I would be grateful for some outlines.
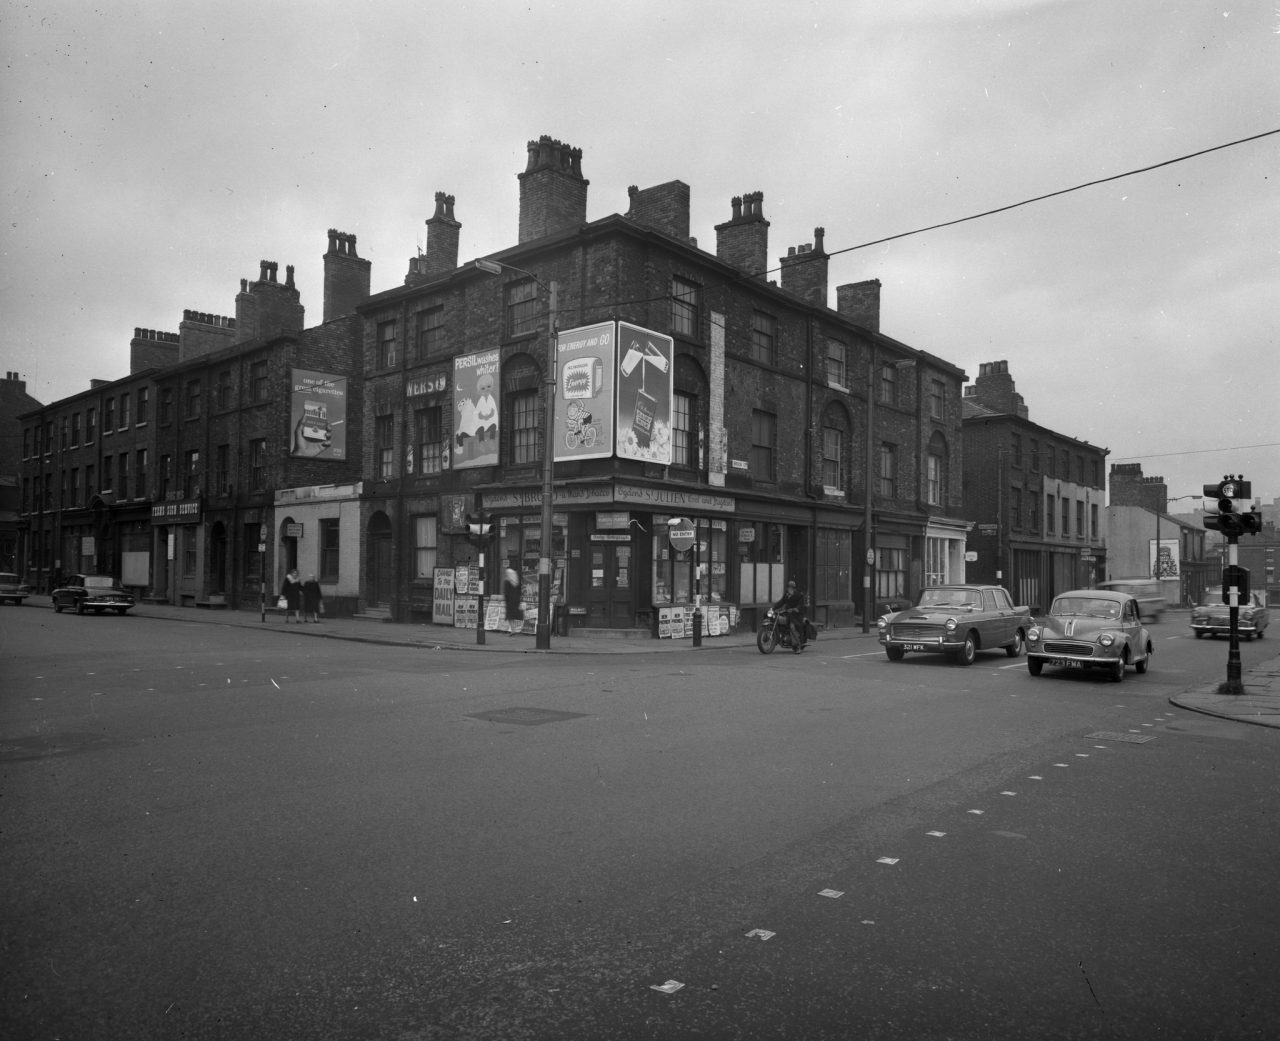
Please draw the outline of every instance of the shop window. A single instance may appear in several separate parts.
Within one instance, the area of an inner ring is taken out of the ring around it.
[[[183,574],[184,578],[195,578],[197,570],[197,543],[198,527],[193,525],[181,527]]]
[[[816,531],[815,548],[815,585],[811,599],[811,603],[826,603],[852,600],[853,580],[853,532],[846,529],[821,528]]]
[[[244,577],[246,581],[259,582],[263,576],[263,563],[264,553],[258,550],[260,530],[258,522],[248,522],[243,525],[243,533],[241,543],[244,548],[243,558],[244,562]]]
[[[907,553],[905,549],[889,548],[876,549],[876,598],[900,598],[905,597],[907,585]]]

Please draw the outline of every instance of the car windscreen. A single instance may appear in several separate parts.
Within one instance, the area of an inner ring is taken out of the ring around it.
[[[981,592],[976,589],[951,589],[935,588],[922,591],[918,607],[977,608],[981,603]]]
[[[1056,617],[1090,617],[1106,619],[1115,619],[1120,617],[1120,603],[1114,600],[1086,597],[1060,597],[1053,602],[1050,614]]]

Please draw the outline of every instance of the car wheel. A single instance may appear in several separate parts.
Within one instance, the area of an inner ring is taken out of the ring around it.
[[[76,605],[76,613],[79,615],[83,615],[85,612],[85,607],[83,601],[78,601]]]
[[[891,661],[902,661],[905,656],[905,651],[901,646],[889,645],[885,648],[887,657]]]
[[[954,657],[955,663],[965,666],[972,665],[976,658],[977,643],[973,632],[966,633],[964,642],[960,649],[955,652]]]
[[[1200,639],[1205,635],[1201,632],[1197,631],[1194,634],[1194,635],[1196,639]]]
[[[53,608],[55,611],[55,613],[61,613],[63,609],[63,605],[59,602],[55,600],[53,603]]]
[[[1149,645],[1146,653],[1141,659],[1135,662],[1135,671],[1139,674],[1145,674],[1148,670],[1152,651]]]
[[[1116,660],[1111,667],[1110,673],[1110,677],[1113,682],[1120,682],[1124,679],[1126,667],[1125,660],[1121,657]]]
[[[1021,630],[1016,633],[1014,641],[1005,648],[1007,656],[1011,658],[1016,658],[1022,655],[1025,649],[1024,639]]]
[[[125,616],[128,609],[123,607],[121,608],[116,608],[117,612],[121,617]]]
[[[1043,663],[1040,659],[1031,659],[1029,658],[1027,663],[1029,674],[1034,677],[1042,675]]]

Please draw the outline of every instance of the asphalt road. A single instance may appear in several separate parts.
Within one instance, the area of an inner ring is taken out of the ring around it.
[[[1095,676],[1027,676],[1025,663],[986,653],[969,669],[918,656],[892,665],[876,650],[823,640],[803,656],[760,656],[752,649],[551,658],[371,646],[140,617],[70,617],[28,607],[0,611],[0,805],[5,885],[0,1026],[4,1038],[538,1039],[615,1038],[1273,1038],[1280,1035],[1280,896],[1275,887],[1280,732],[1210,719],[1168,705],[1177,689],[1220,676],[1226,648],[1161,626],[1153,672],[1117,685]],[[1273,653],[1266,641],[1242,647],[1246,665]]]

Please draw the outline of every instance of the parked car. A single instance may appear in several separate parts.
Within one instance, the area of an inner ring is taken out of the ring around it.
[[[18,606],[22,605],[26,597],[30,595],[30,589],[28,585],[20,580],[18,574],[6,572],[0,572],[0,603],[11,602]]]
[[[1205,590],[1204,602],[1193,607],[1191,614],[1191,627],[1196,637],[1230,635],[1229,608],[1223,601],[1222,587],[1212,587]],[[1251,592],[1248,596],[1242,598],[1238,613],[1238,632],[1241,638],[1261,638],[1269,623],[1269,611],[1258,592]]]
[[[891,661],[901,661],[908,652],[949,653],[958,664],[972,665],[978,650],[1003,648],[1010,658],[1023,654],[1026,635],[1032,624],[1030,610],[1024,606],[1015,606],[1010,595],[1002,586],[966,585],[935,586],[924,589],[915,606],[881,617],[878,623],[879,640]]]
[[[100,614],[109,608],[123,615],[136,604],[133,595],[117,585],[114,577],[102,575],[72,575],[65,580],[64,584],[53,590],[52,599],[54,610],[59,613],[65,608],[72,608],[80,615],[88,609]]]
[[[1028,671],[1038,677],[1045,665],[1075,669],[1105,669],[1117,683],[1124,678],[1126,668],[1132,665],[1139,674],[1149,669],[1153,648],[1150,633],[1142,624],[1138,599],[1128,593],[1098,589],[1086,589],[1066,592],[1055,597],[1048,615],[1027,634]]]
[[[1098,584],[1098,589],[1129,593],[1139,601],[1140,617],[1145,621],[1159,622],[1162,614],[1166,607],[1166,600],[1160,582],[1154,579],[1133,578],[1112,580]]]

